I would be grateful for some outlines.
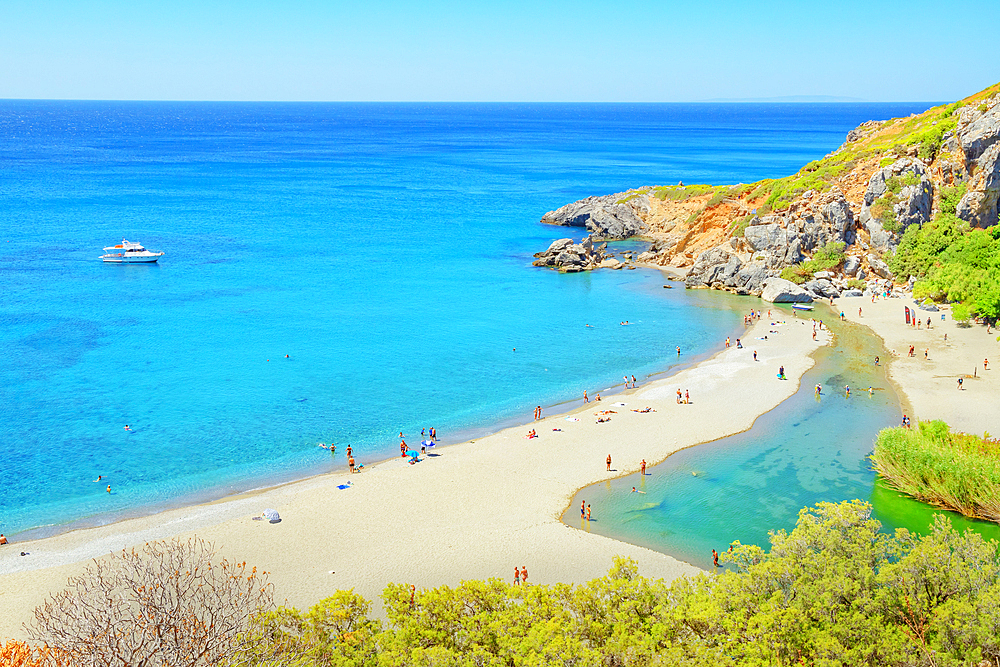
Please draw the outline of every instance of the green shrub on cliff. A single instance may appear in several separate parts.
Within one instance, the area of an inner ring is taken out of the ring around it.
[[[854,501],[802,509],[794,530],[772,532],[770,549],[736,543],[719,557],[730,569],[667,583],[640,576],[635,561],[617,558],[608,575],[582,585],[511,585],[496,579],[418,590],[402,584],[390,584],[382,594],[387,624],[368,619],[366,600],[344,591],[303,613],[290,608],[255,617],[236,665],[598,665],[744,666],[813,664],[830,667],[976,664],[979,660],[1000,661],[1000,565],[995,544],[970,531],[959,535],[945,518],[937,515],[928,535],[921,537],[901,529],[893,535],[883,534],[867,503]]]
[[[941,213],[925,225],[908,227],[901,240],[896,253],[889,261],[890,270],[899,277],[915,276],[920,279],[914,284],[914,296],[919,299],[930,298],[935,300],[961,303],[971,313],[993,320],[1000,318],[1000,226],[987,229],[969,229],[968,224],[952,215]]]

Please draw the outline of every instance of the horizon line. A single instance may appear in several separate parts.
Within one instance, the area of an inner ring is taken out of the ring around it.
[[[36,98],[0,97],[0,102],[114,102],[141,103],[208,103],[231,104],[437,104],[547,104],[557,105],[587,104],[596,105],[602,104],[613,105],[702,104],[930,104],[939,104],[948,102],[920,100],[870,100],[859,98],[828,96],[783,96],[779,97],[747,98],[716,98],[680,101],[553,101],[527,100],[291,100],[269,99],[179,99],[113,98]]]

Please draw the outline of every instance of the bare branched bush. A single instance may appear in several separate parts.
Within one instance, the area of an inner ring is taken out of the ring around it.
[[[95,667],[176,667],[214,665],[232,650],[233,644],[250,615],[273,606],[273,591],[264,572],[248,569],[246,563],[213,562],[214,546],[200,539],[177,540],[146,543],[140,550],[132,549],[94,560],[80,576],[69,578],[69,588],[35,609],[35,624],[25,627],[29,637],[62,654],[70,654],[73,664]]]

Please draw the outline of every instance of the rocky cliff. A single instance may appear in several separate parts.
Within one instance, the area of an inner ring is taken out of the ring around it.
[[[537,254],[536,265],[572,271],[616,266],[604,245],[594,251],[600,241],[637,237],[650,241],[649,249],[635,259],[644,264],[667,267],[686,273],[686,285],[761,295],[765,281],[783,274],[815,296],[833,298],[849,288],[883,290],[892,282],[906,283],[909,276],[891,276],[885,259],[893,253],[908,226],[924,224],[942,210],[980,228],[997,224],[1000,187],[1000,88],[999,84],[961,101],[929,109],[921,114],[883,121],[869,121],[850,131],[843,146],[788,177],[728,186],[652,186],[574,202],[542,216],[544,223],[584,228],[588,233],[587,252],[570,256],[563,247]],[[578,245],[567,239],[552,245]],[[822,263],[822,271],[808,272]]]

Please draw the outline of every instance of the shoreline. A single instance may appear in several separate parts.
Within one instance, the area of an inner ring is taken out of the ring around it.
[[[700,570],[663,554],[568,527],[560,519],[578,489],[637,470],[640,458],[660,462],[675,451],[749,429],[755,419],[793,394],[803,373],[815,363],[809,354],[830,338],[825,330],[814,343],[804,319],[791,318],[775,327],[760,321],[743,334],[751,342],[742,350],[727,348],[692,366],[632,390],[537,421],[540,438],[528,441],[519,436],[529,425],[513,426],[483,437],[442,448],[413,467],[398,457],[373,465],[364,473],[331,472],[259,491],[99,527],[80,529],[40,540],[14,544],[0,553],[0,602],[20,612],[0,622],[0,636],[18,636],[17,629],[47,594],[63,588],[66,576],[82,569],[85,560],[147,540],[195,534],[216,543],[221,553],[269,570],[279,598],[304,608],[339,589],[352,588],[374,601],[388,582],[407,581],[422,586],[451,585],[468,578],[507,577],[506,563],[531,566],[533,582],[582,582],[605,574],[614,554],[635,557],[648,576],[671,578]],[[274,526],[250,520],[265,507],[277,507],[284,520]],[[588,413],[598,408],[615,411],[614,403],[627,403],[608,424],[595,424]],[[673,385],[694,389],[692,405],[676,406]],[[775,390],[744,396],[746,386],[768,382]],[[609,448],[615,455],[613,475],[606,472],[603,459]],[[772,382],[779,362],[792,382]],[[693,412],[675,424],[667,416],[681,408]],[[626,411],[652,405],[658,413],[640,414]],[[761,351],[761,364],[749,360],[754,346]],[[779,331],[763,342],[752,337]],[[17,554],[22,550],[32,553],[25,562]]]
[[[187,493],[177,498],[148,505],[141,505],[115,513],[111,512],[86,516],[63,523],[42,525],[6,535],[20,544],[50,539],[78,531],[111,527],[124,522],[147,518],[187,508],[205,507],[258,495],[290,485],[332,475],[348,473],[346,454],[335,463],[313,464],[309,467],[324,467],[329,465],[331,469],[310,471],[306,468],[278,475],[279,481],[269,481],[261,476],[243,478],[240,482],[250,482],[245,486],[239,482],[226,482],[198,491]],[[454,438],[450,437],[438,441],[437,450],[489,437],[510,428],[522,427],[531,424],[520,417],[512,416],[484,426],[471,426],[458,429]],[[639,388],[689,369],[717,354],[708,349],[678,363],[665,363],[663,369],[649,374],[640,380]],[[542,405],[544,414],[557,409],[553,417],[573,410],[579,398]],[[609,397],[618,396],[626,392],[622,383],[616,383],[601,389],[587,389],[593,394],[605,394]],[[682,276],[671,269],[650,264],[638,264],[639,268],[654,269],[663,274],[665,281],[680,280]],[[369,467],[395,460],[395,456],[389,451],[383,453],[375,452],[373,456],[378,457],[384,454],[387,458],[375,458],[370,462],[359,461]],[[729,333],[735,338],[742,329],[738,324]]]

